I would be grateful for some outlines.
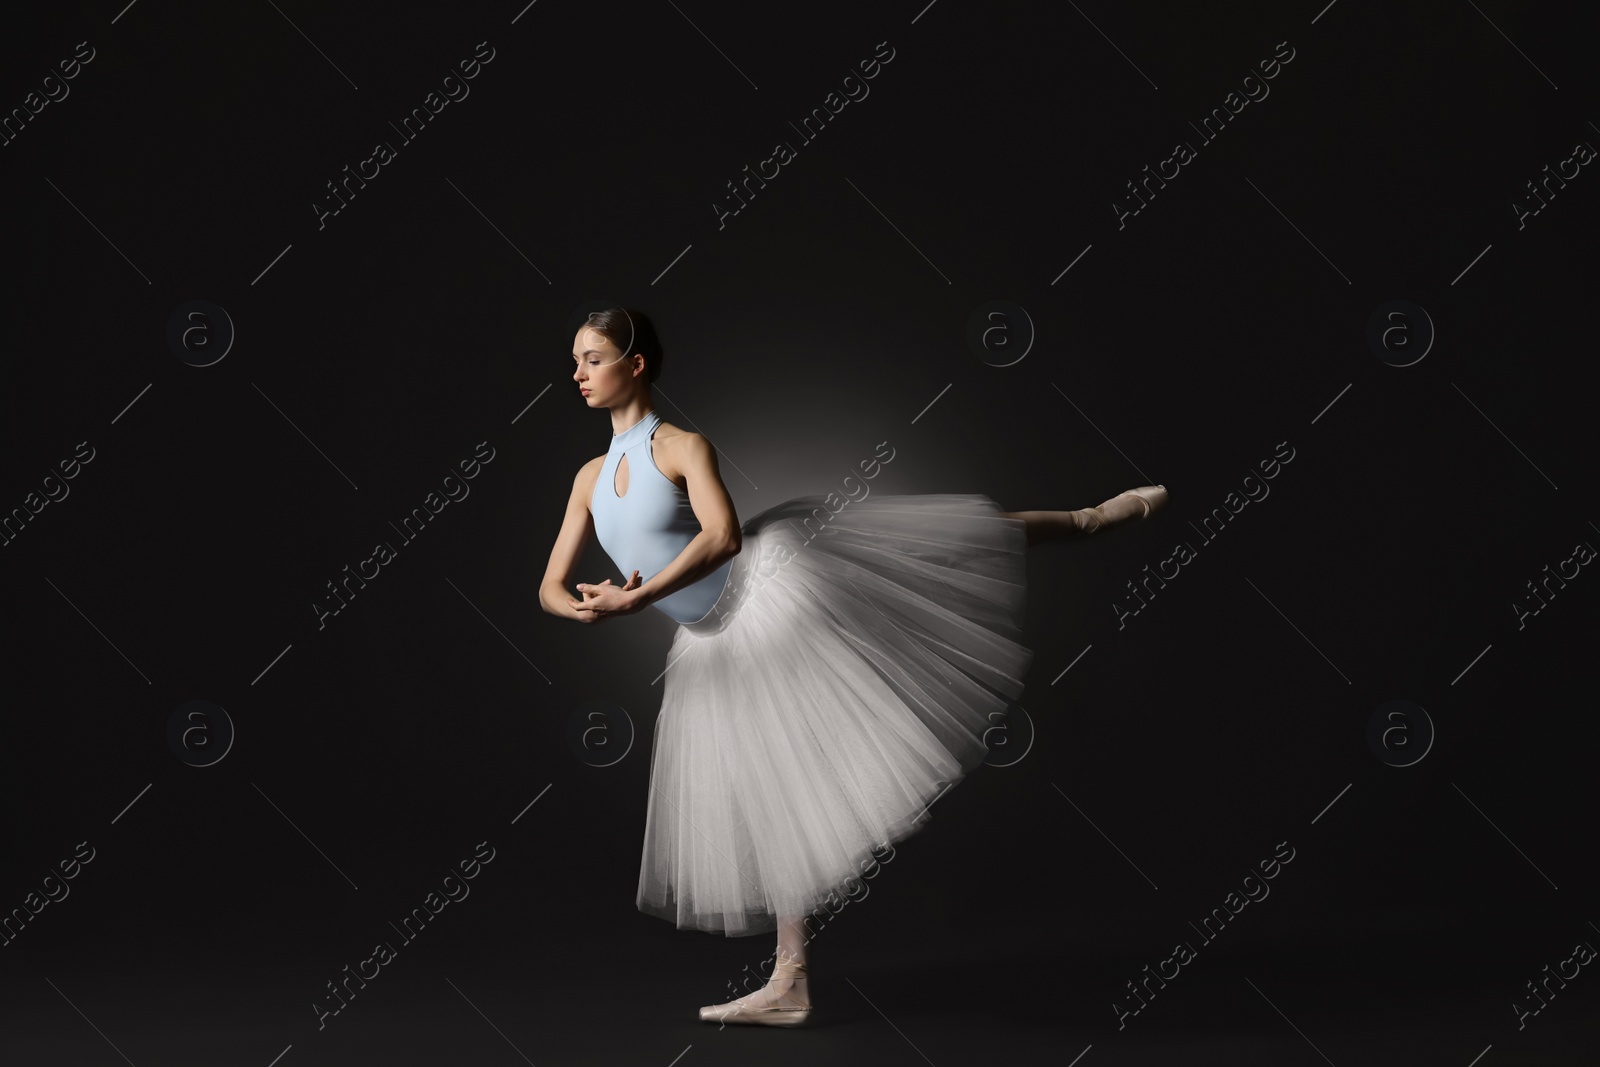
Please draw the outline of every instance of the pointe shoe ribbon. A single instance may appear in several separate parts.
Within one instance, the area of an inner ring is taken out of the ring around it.
[[[704,1022],[743,1024],[791,1027],[804,1025],[813,1009],[810,1005],[792,1006],[749,1007],[731,1003],[701,1007],[699,1011],[699,1019]],[[803,964],[785,960],[774,967],[772,978],[806,981],[806,969]]]

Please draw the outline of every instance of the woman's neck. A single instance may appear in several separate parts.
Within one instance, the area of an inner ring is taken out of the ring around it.
[[[628,402],[626,405],[612,408],[611,413],[614,436],[619,434],[636,425],[654,409],[654,404],[647,395]]]

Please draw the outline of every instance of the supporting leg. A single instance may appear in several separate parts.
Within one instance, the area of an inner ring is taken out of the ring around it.
[[[809,984],[806,973],[806,935],[802,915],[779,917],[777,944],[770,979],[759,989],[728,1003],[702,1007],[699,1014],[702,1021],[724,1023],[750,1023],[781,1026],[797,1025],[804,1022],[811,1004]]]
[[[797,915],[780,917],[778,926],[777,947],[777,960],[789,959],[804,966],[807,962],[807,938],[803,924],[804,916]]]
[[[781,998],[784,1006],[806,1006],[811,1003],[809,984],[806,974],[807,956],[807,939],[802,915],[779,917],[776,959],[769,987],[776,998]]]

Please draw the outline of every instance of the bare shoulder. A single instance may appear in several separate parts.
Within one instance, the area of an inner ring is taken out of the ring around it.
[[[657,446],[653,452],[658,469],[681,488],[685,480],[685,469],[699,457],[712,449],[709,439],[698,433],[683,429],[664,421],[657,428],[653,439]]]
[[[582,496],[586,506],[592,498],[592,493],[607,456],[602,455],[585,463],[580,469],[575,478],[574,491]]]

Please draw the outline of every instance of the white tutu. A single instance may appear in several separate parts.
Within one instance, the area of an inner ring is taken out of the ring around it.
[[[1020,695],[1033,652],[1020,643],[1025,603],[1025,526],[984,495],[874,495],[831,512],[820,495],[793,499],[747,521],[722,595],[705,619],[679,627],[671,646],[653,747],[649,801],[637,901],[640,910],[689,928],[740,936],[775,930],[777,917],[809,914],[868,866],[883,847],[919,831],[939,793],[987,758],[986,733]]]

